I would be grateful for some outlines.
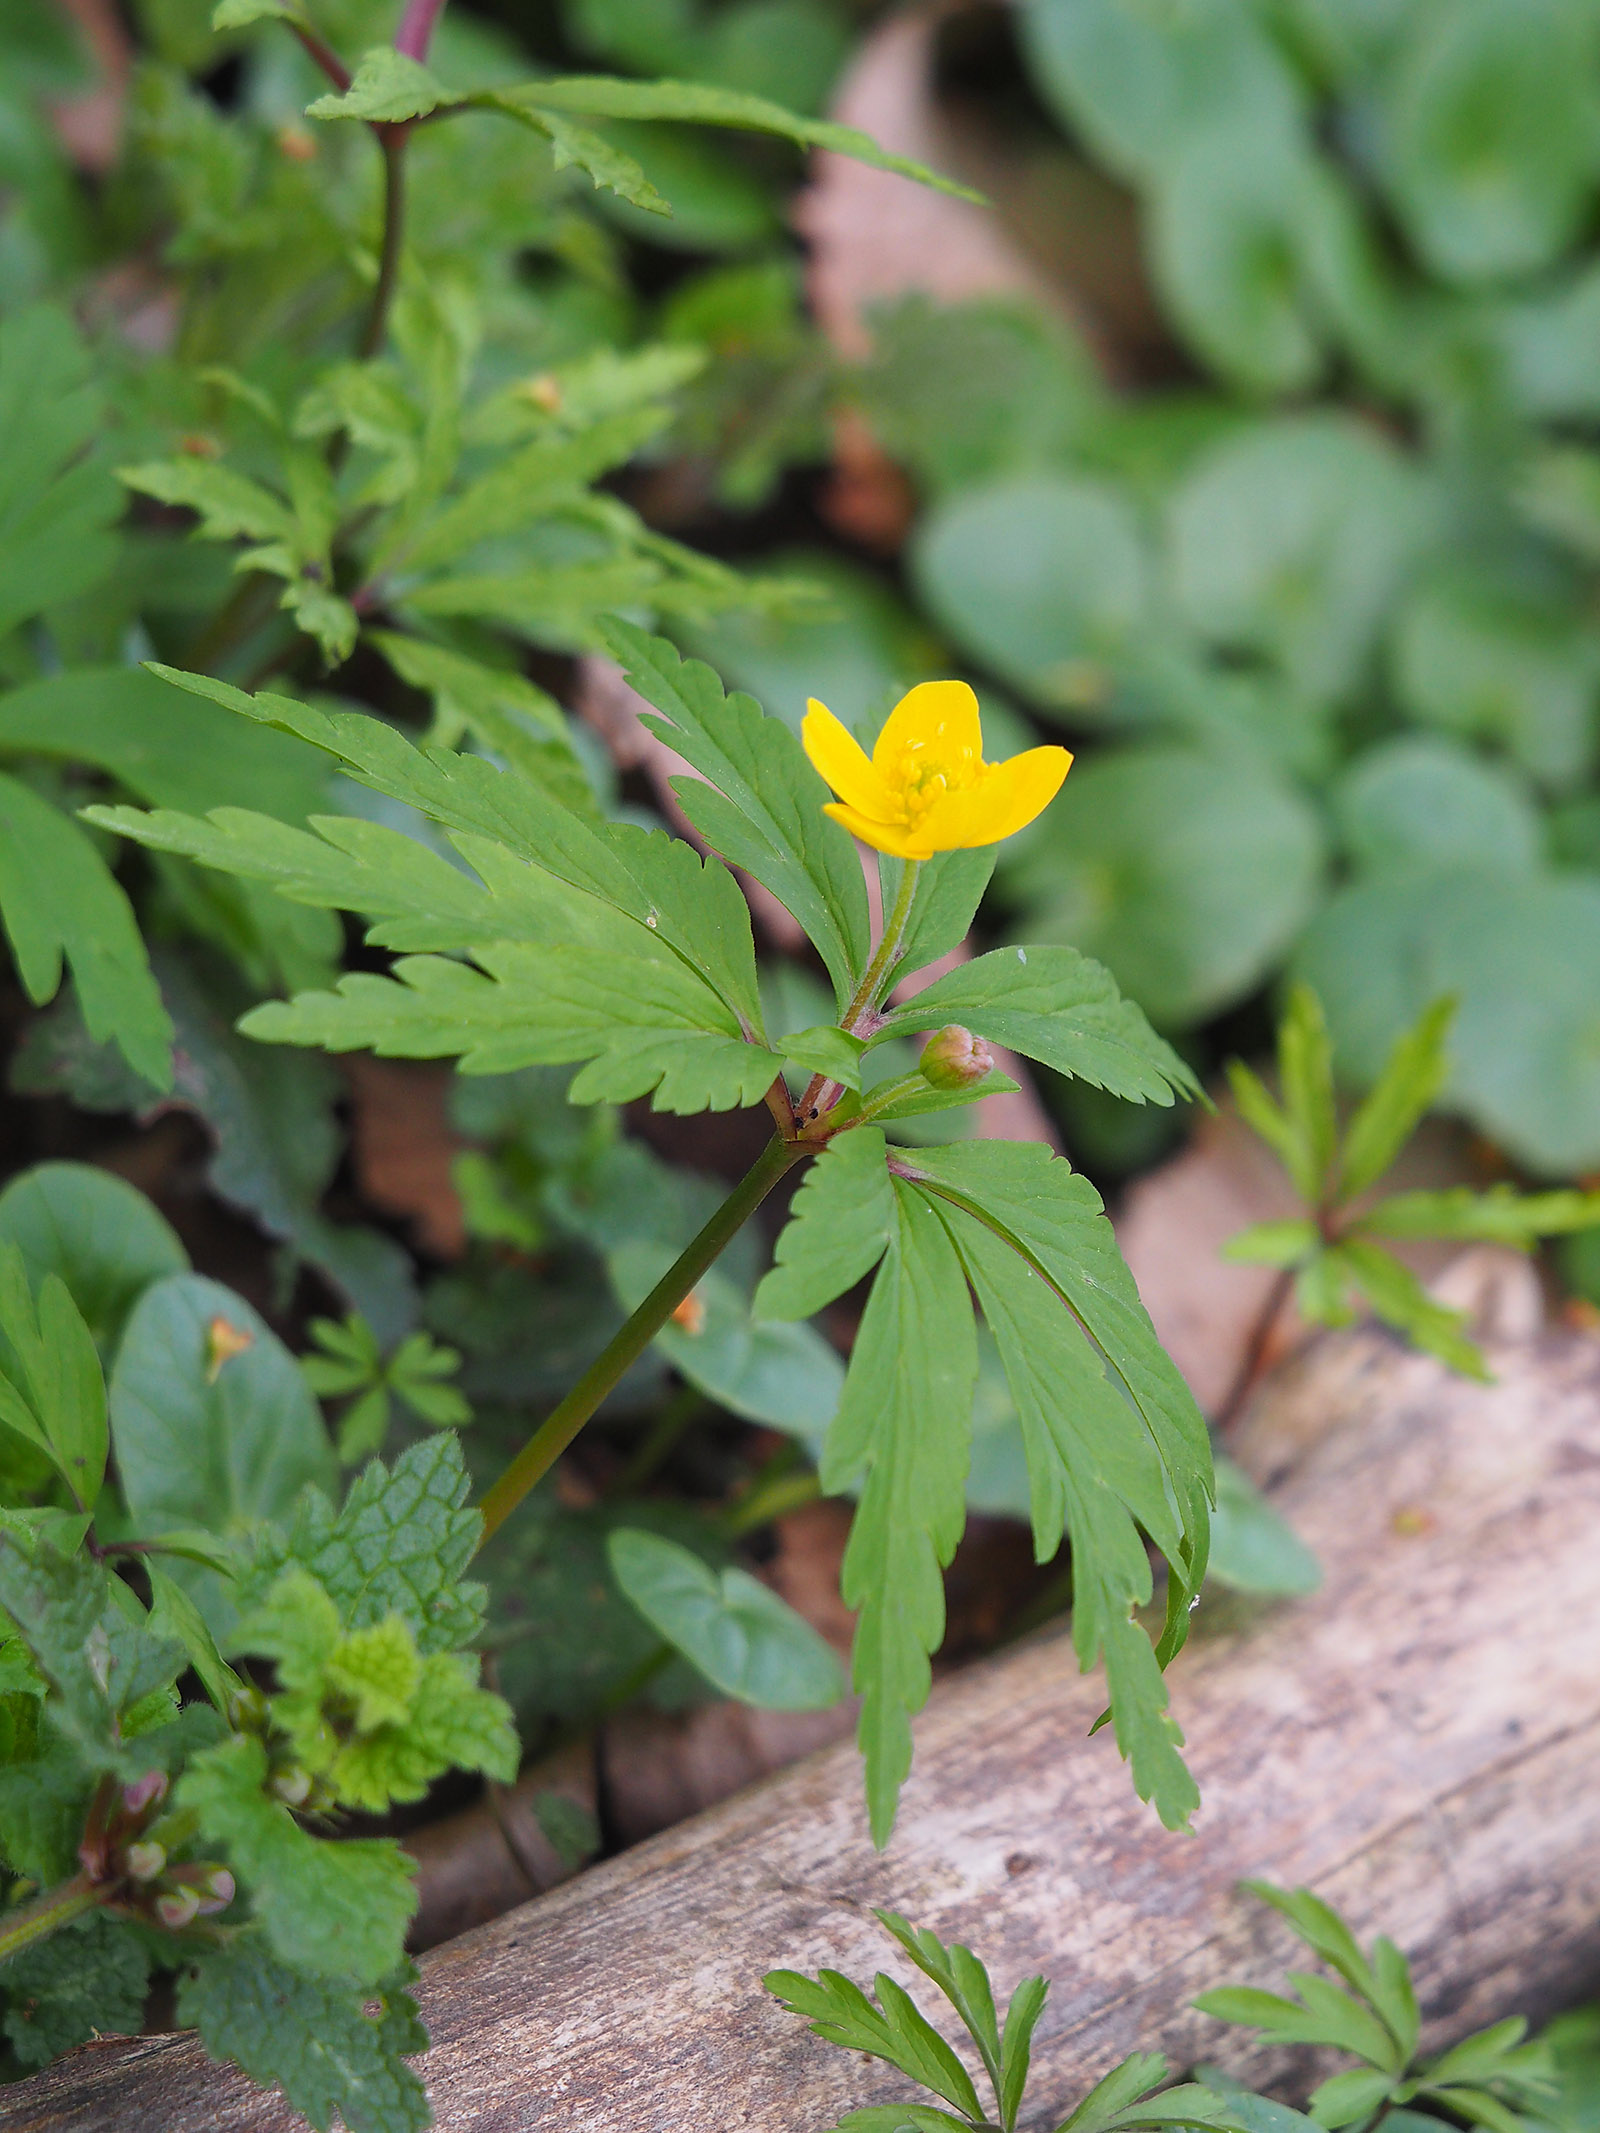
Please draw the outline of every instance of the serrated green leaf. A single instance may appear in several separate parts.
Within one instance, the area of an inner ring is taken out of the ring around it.
[[[996,2092],[1002,2123],[1008,2129],[1014,2128],[1030,2070],[1032,2037],[1050,1989],[1046,1979],[1036,1976],[1021,1980],[1011,1998],[1001,2038],[1001,2079]]]
[[[587,117],[628,121],[649,120],[711,125],[778,135],[804,146],[825,148],[880,169],[893,171],[945,193],[981,203],[982,196],[918,163],[885,152],[864,132],[829,121],[801,117],[763,98],[713,84],[571,76],[530,83],[509,91],[492,92],[483,99],[500,109],[522,104],[540,113],[569,112]]]
[[[874,1914],[917,1967],[936,1984],[953,2006],[978,2049],[998,2097],[1002,2084],[1000,2035],[991,1982],[983,1964],[963,1943],[944,1944],[928,1929],[917,1929],[896,1912],[880,1909]],[[1025,1985],[1038,1985],[1041,1980],[1025,1980]]]
[[[791,1215],[774,1248],[774,1265],[757,1288],[752,1308],[757,1318],[794,1319],[808,1318],[869,1273],[887,1247],[896,1220],[894,1196],[886,1168],[884,1137],[875,1126],[850,1129],[832,1139],[810,1166],[791,1205]]]
[[[335,993],[304,993],[291,1002],[269,1002],[251,1012],[239,1026],[251,1037],[336,1051],[372,1049],[381,1056],[460,1057],[465,1073],[504,1073],[531,1064],[588,1061],[569,1089],[570,1101],[622,1103],[648,1094],[659,1111],[724,1110],[759,1102],[781,1069],[779,1058],[742,1038],[725,1004],[683,965],[621,959],[600,965],[587,950],[494,944],[477,950],[481,971],[432,956],[404,956],[389,979],[358,972],[342,979]]]
[[[598,189],[609,190],[643,212],[670,218],[672,205],[653,184],[638,161],[602,135],[555,112],[522,105],[509,96],[486,99],[487,107],[500,111],[549,139],[554,167],[558,172],[572,166],[585,172]]]
[[[635,952],[657,954],[664,945],[721,992],[732,1012],[756,1035],[761,1029],[748,910],[727,870],[677,841],[624,824],[604,829],[532,780],[501,771],[483,759],[433,747],[418,751],[391,728],[366,714],[326,714],[286,698],[249,696],[232,686],[170,668],[153,668],[162,678],[262,724],[288,731],[333,756],[365,785],[420,809],[465,842],[459,847],[489,871],[494,892],[532,894],[521,881],[517,861],[636,921]],[[338,904],[351,890],[324,871],[333,863],[307,846],[275,838],[258,816],[243,824],[230,814],[222,827],[228,843],[207,843],[208,827],[188,819],[97,813],[95,819],[160,847],[195,852],[207,862],[290,882],[288,892]],[[570,940],[584,906],[568,898],[544,905],[561,941]],[[321,825],[349,851],[378,851],[347,826]],[[392,843],[382,847],[389,864],[410,864]],[[436,872],[428,872],[428,898],[445,895]]]
[[[286,1564],[295,1563],[310,1571],[333,1599],[347,1628],[366,1627],[394,1611],[408,1622],[423,1653],[457,1650],[474,1640],[484,1617],[485,1588],[464,1578],[483,1529],[479,1513],[465,1504],[469,1485],[458,1438],[445,1430],[410,1447],[388,1467],[374,1458],[352,1484],[338,1513],[319,1487],[304,1491],[287,1526],[269,1529],[257,1538],[253,1562],[241,1580],[241,1606],[254,1606]]]
[[[1175,1094],[1199,1093],[1192,1071],[1150,1027],[1141,1009],[1122,997],[1108,972],[1067,946],[996,949],[946,974],[887,1017],[875,1042],[908,1031],[955,1023],[1129,1100],[1170,1104]]]
[[[61,982],[63,959],[70,970],[86,1025],[97,1041],[114,1040],[132,1068],[162,1091],[172,1087],[171,1025],[150,970],[147,953],[129,900],[82,829],[19,780],[0,773],[0,911],[25,993],[38,1006],[53,998]]]
[[[1185,1537],[1190,1584],[1203,1574],[1211,1473],[1209,1439],[1189,1389],[1159,1344],[1092,1186],[1041,1145],[988,1142],[906,1152],[895,1155],[895,1170],[979,1218],[1030,1260],[1066,1303],[1147,1425],[1166,1469]]]
[[[899,956],[885,986],[886,995],[892,992],[902,976],[918,971],[964,944],[994,871],[999,849],[993,846],[936,854],[932,860],[923,862]],[[897,869],[904,864],[886,854],[879,854],[882,909],[892,911],[899,885]]]
[[[772,1590],[736,1567],[715,1573],[702,1559],[669,1538],[624,1526],[611,1532],[606,1546],[613,1574],[624,1593],[650,1624],[724,1694],[761,1708],[789,1710],[824,1709],[844,1695],[844,1675],[832,1651],[809,1625]]]
[[[0,476],[0,639],[37,612],[83,594],[110,570],[119,552],[109,528],[121,510],[116,486],[95,454],[86,451],[99,424],[104,401],[90,379],[90,354],[65,311],[43,303],[13,312],[0,329],[0,432],[7,444]]]
[[[829,791],[803,755],[798,739],[782,721],[767,717],[747,695],[725,696],[716,675],[699,661],[681,661],[672,645],[615,619],[605,627],[606,641],[634,687],[664,716],[645,722],[712,783],[676,778],[673,786],[693,824],[730,863],[742,867],[780,899],[810,935],[827,965],[841,1008],[849,999],[866,963],[870,934],[865,887],[852,841],[822,810]]]
[[[221,1846],[251,1898],[254,1913],[275,1956],[296,1971],[370,1989],[393,1972],[402,1960],[404,1931],[416,1904],[413,1864],[391,1839],[318,1840],[301,1829],[283,1803],[266,1790],[269,1763],[260,1740],[240,1735],[203,1751],[193,1759],[174,1790],[175,1805],[192,1810],[207,1841]]]
[[[447,89],[420,61],[390,46],[376,46],[363,53],[348,90],[321,97],[307,107],[306,116],[325,120],[350,119],[378,123],[397,123],[427,115],[438,108],[465,101]]]
[[[1338,1184],[1343,1197],[1355,1197],[1377,1181],[1389,1169],[1420,1120],[1442,1090],[1450,1068],[1446,1045],[1458,1003],[1446,995],[1432,1004],[1414,1026],[1396,1044],[1380,1076],[1351,1119],[1341,1153]]]
[[[978,1355],[971,1306],[959,1260],[934,1209],[897,1182],[894,1227],[858,1333],[840,1405],[827,1441],[820,1472],[824,1489],[833,1493],[859,1483],[859,1500],[840,1576],[845,1604],[859,1611],[852,1676],[863,1700],[859,1732],[873,1838],[886,1844],[911,1754],[910,1715],[924,1703],[932,1680],[927,1655],[938,1646],[944,1627],[943,1567],[951,1560],[965,1523],[964,1491]]]
[[[405,2060],[427,2050],[428,2038],[407,1987],[416,1980],[413,1966],[403,1962],[371,1989],[319,1978],[277,1960],[260,1933],[251,1931],[208,1950],[179,1985],[178,2020],[197,2029],[212,2060],[233,2060],[259,2087],[279,2087],[289,2105],[321,2133],[338,2121],[351,2133],[424,2133],[434,2122],[422,2081]]]
[[[787,1034],[782,1040],[784,1056],[789,1062],[821,1074],[845,1087],[859,1092],[864,1041],[830,1025],[818,1025],[808,1029]]]
[[[1484,1383],[1492,1378],[1479,1347],[1467,1336],[1465,1315],[1433,1300],[1417,1276],[1386,1250],[1359,1237],[1346,1237],[1338,1251],[1345,1268],[1378,1317],[1453,1369]]]
[[[1117,1739],[1141,1798],[1152,1799],[1167,1826],[1185,1827],[1199,1796],[1179,1753],[1183,1736],[1166,1713],[1167,1697],[1149,1641],[1133,1614],[1151,1598],[1151,1576],[1140,1523],[1168,1556],[1174,1578],[1188,1590],[1182,1529],[1171,1514],[1162,1459],[1140,1416],[1107,1382],[1100,1360],[1056,1289],[982,1220],[944,1204],[945,1216],[1000,1352],[1024,1437],[1037,1555],[1054,1554],[1064,1526],[1071,1535],[1074,1572],[1073,1638],[1082,1668],[1105,1658]]]

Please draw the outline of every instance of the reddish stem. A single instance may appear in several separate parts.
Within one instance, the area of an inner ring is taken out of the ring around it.
[[[426,59],[434,30],[446,0],[407,0],[405,11],[394,41],[395,50],[423,64]]]

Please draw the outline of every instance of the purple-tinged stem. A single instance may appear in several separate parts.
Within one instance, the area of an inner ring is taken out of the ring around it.
[[[394,43],[396,51],[421,63],[425,62],[436,24],[446,0],[408,0]]]

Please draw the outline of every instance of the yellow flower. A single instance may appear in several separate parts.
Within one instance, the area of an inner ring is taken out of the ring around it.
[[[823,704],[810,699],[802,730],[803,745],[812,763],[840,798],[824,810],[869,847],[909,860],[924,861],[941,851],[986,846],[1009,837],[1037,817],[1054,798],[1073,760],[1060,746],[1040,746],[996,764],[984,763],[978,703],[970,686],[955,680],[920,684],[902,699],[886,722],[870,759],[845,727]]]

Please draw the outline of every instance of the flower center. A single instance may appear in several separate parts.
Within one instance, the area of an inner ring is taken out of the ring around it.
[[[909,825],[919,822],[937,800],[949,792],[962,789],[977,781],[984,766],[966,749],[951,757],[918,744],[905,748],[893,766],[888,781],[900,800],[902,817]]]

